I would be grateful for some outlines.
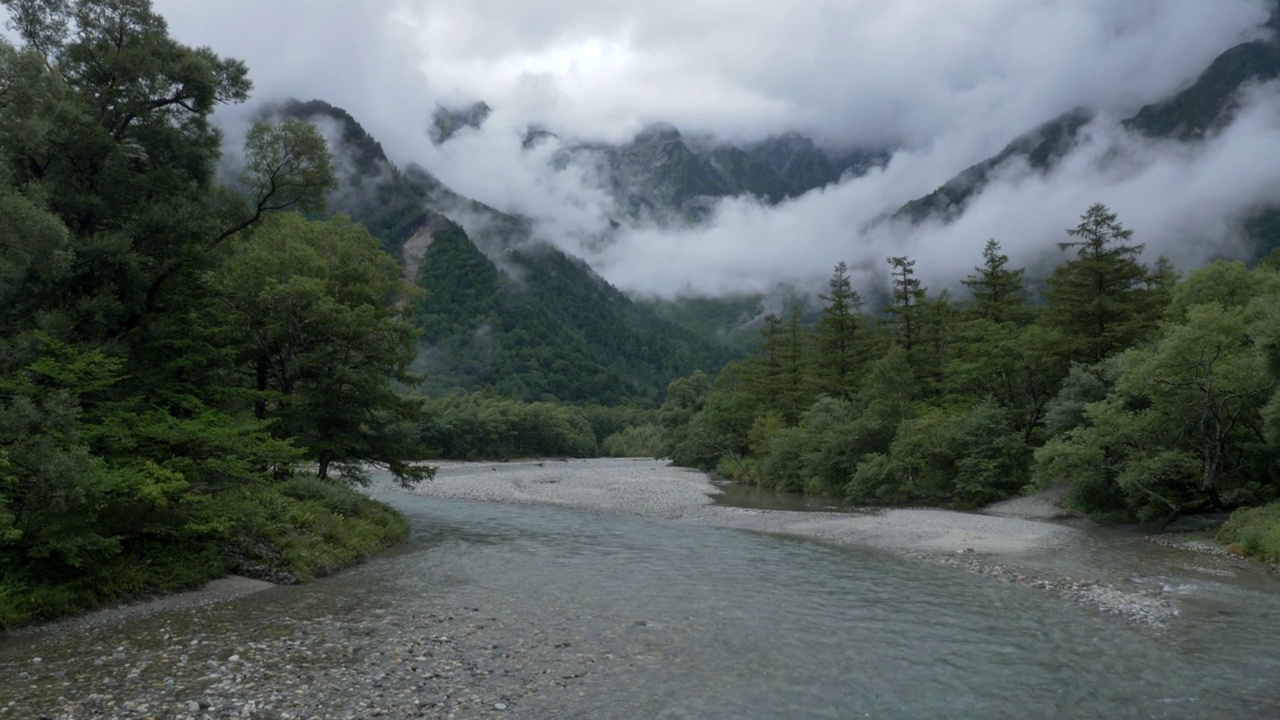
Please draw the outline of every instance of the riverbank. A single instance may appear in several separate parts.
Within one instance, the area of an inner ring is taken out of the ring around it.
[[[436,498],[529,505],[543,505],[671,519],[733,529],[810,538],[826,542],[879,549],[1063,597],[1067,601],[1146,626],[1162,628],[1181,614],[1179,603],[1162,586],[1094,576],[1086,569],[1076,578],[1045,570],[1035,561],[1059,549],[1086,541],[1081,519],[1062,507],[1063,488],[995,504],[980,513],[927,509],[890,509],[859,512],[800,512],[723,507],[713,504],[713,496],[720,492],[705,474],[649,460],[575,461],[570,459],[501,463],[441,463],[436,479],[418,487],[414,493]]]
[[[137,543],[99,561],[53,577],[25,568],[0,576],[0,632],[76,617],[107,617],[120,613],[143,612],[170,604],[213,602],[238,596],[239,591],[275,584],[294,584],[330,574],[359,563],[381,551],[404,541],[410,532],[406,519],[393,509],[345,485],[299,477],[286,482],[245,487],[209,499],[201,508],[211,528],[200,534],[163,542]]]

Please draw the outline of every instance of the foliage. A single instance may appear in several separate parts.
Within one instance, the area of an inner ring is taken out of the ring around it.
[[[246,383],[252,383],[257,419],[268,421],[276,437],[293,439],[316,465],[318,478],[326,479],[332,469],[345,479],[363,483],[365,463],[387,466],[401,481],[410,482],[429,476],[429,470],[413,462],[425,458],[412,441],[413,426],[421,417],[416,403],[397,392],[390,381],[412,382],[406,373],[417,333],[409,318],[416,290],[400,278],[400,269],[365,230],[340,217],[326,222],[308,222],[293,214],[267,220],[247,239],[230,244],[221,264],[210,274],[209,284],[217,303],[210,311],[240,359]]]
[[[644,424],[625,428],[606,437],[600,444],[600,454],[607,457],[634,457],[655,458],[662,457],[665,451],[666,443],[662,427],[655,424]]]
[[[982,250],[983,261],[964,282],[972,298],[959,303],[945,291],[930,297],[915,278],[913,259],[893,257],[893,297],[879,320],[862,315],[846,266],[836,265],[817,326],[811,331],[775,316],[767,317],[756,356],[728,366],[714,383],[699,374],[673,384],[662,413],[676,463],[717,471],[780,490],[835,495],[863,504],[919,503],[974,508],[1017,494],[1025,487],[1070,484],[1068,502],[1098,518],[1165,523],[1185,513],[1253,505],[1280,496],[1274,477],[1280,460],[1280,277],[1273,269],[1220,261],[1182,278],[1162,259],[1153,272],[1137,261],[1141,248],[1105,205],[1090,207],[1060,248],[1074,252],[1050,276],[1044,304],[1033,303],[1020,268],[1013,268],[993,239]]]
[[[1083,418],[1059,423],[1070,428],[1042,450],[1037,459],[1037,476],[1043,484],[1073,480],[1072,501],[1080,508],[1096,514],[1127,514],[1145,522],[1164,523],[1184,513],[1210,508],[1231,508],[1264,500],[1276,493],[1268,478],[1278,456],[1265,434],[1265,407],[1274,394],[1275,380],[1255,339],[1268,337],[1275,296],[1258,294],[1274,286],[1275,278],[1265,269],[1242,274],[1241,269],[1219,264],[1194,273],[1175,289],[1168,322],[1155,343],[1131,349],[1114,361],[1114,385],[1108,388],[1080,369],[1073,384],[1074,406],[1105,391],[1105,396],[1083,404]]]
[[[598,451],[598,442],[589,422],[578,408],[551,403],[529,403],[482,393],[426,402],[427,421],[422,427],[419,445],[431,450],[436,457],[469,460],[489,459],[504,460],[532,457],[594,457]]]
[[[251,86],[243,63],[175,42],[148,0],[4,0],[20,46],[0,38],[0,577],[0,625],[46,619],[101,603],[198,584],[229,569],[228,541],[240,536],[281,553],[285,538],[273,523],[250,524],[257,509],[304,502],[282,490],[305,463],[349,475],[364,462],[380,462],[409,478],[427,471],[408,466],[420,453],[398,426],[413,420],[412,407],[392,390],[414,345],[410,326],[396,264],[345,222],[315,223],[275,216],[285,208],[319,212],[333,181],[333,164],[318,130],[302,123],[257,124],[247,134],[242,175],[235,186],[216,183],[222,137],[209,120],[217,105],[246,100]],[[377,529],[298,528],[300,548],[285,563],[307,572],[333,567],[314,558],[331,551],[348,560],[403,535],[386,517]],[[350,491],[336,485],[317,508]]]
[[[1154,327],[1160,310],[1150,271],[1137,260],[1144,246],[1127,244],[1132,234],[1105,205],[1095,204],[1082,216],[1079,224],[1067,232],[1074,240],[1058,243],[1061,250],[1075,252],[1076,257],[1057,267],[1048,280],[1046,321],[1063,336],[1066,354],[1073,360],[1093,363],[1144,339]]]
[[[1238,510],[1219,530],[1217,534],[1218,540],[1231,546],[1236,546],[1245,554],[1273,563],[1280,563],[1280,502],[1274,502],[1264,506]]]
[[[867,349],[866,328],[860,313],[863,302],[857,290],[853,288],[847,265],[842,261],[836,265],[828,285],[828,292],[819,296],[826,303],[815,331],[815,372],[819,389],[824,393],[837,396],[848,396],[854,389],[864,363]]]

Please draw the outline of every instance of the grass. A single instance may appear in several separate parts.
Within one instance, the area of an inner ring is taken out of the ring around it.
[[[344,485],[312,479],[297,479],[278,484],[238,489],[206,500],[188,511],[186,530],[163,537],[147,538],[125,547],[107,562],[93,568],[69,568],[57,577],[20,569],[0,574],[0,630],[49,621],[99,608],[199,587],[208,581],[237,571],[259,576],[263,570],[304,581],[327,575],[362,561],[381,550],[403,541],[409,534],[408,522],[395,510]]]
[[[1248,556],[1274,563],[1280,562],[1280,502],[1274,502],[1265,506],[1236,511],[1231,517],[1219,530],[1217,536],[1218,540]]]

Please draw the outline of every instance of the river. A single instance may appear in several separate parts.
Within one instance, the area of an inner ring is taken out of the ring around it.
[[[697,524],[564,509],[439,500],[384,490],[378,495],[401,509],[413,522],[413,541],[363,566],[305,586],[275,588],[209,607],[181,608],[113,622],[71,624],[0,640],[0,718],[366,718],[371,717],[656,718],[1280,718],[1280,595],[1273,584],[1163,574],[1158,577],[1185,598],[1185,615],[1165,631],[1141,627],[1065,602],[1057,596],[882,552]],[[1101,537],[1074,552],[1080,562],[1096,560],[1111,540]],[[1072,568],[1071,557],[1043,557],[1041,564]]]

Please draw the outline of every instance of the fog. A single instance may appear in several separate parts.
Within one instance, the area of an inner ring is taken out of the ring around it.
[[[858,267],[863,283],[882,282],[886,255],[911,255],[928,284],[952,284],[978,262],[983,241],[994,236],[1019,263],[1037,263],[1092,202],[1107,203],[1152,255],[1165,253],[1184,267],[1240,252],[1238,219],[1264,199],[1277,197],[1280,171],[1258,162],[1278,141],[1276,87],[1256,88],[1233,126],[1197,146],[1151,143],[1123,132],[1118,120],[1188,84],[1224,49],[1263,35],[1269,4],[1260,0],[971,0],[946,4],[930,0],[816,2],[555,0],[534,4],[504,0],[390,0],[378,3],[156,0],[176,38],[248,61],[256,86],[253,103],[317,97],[349,110],[384,146],[395,163],[418,162],[463,195],[534,218],[539,236],[587,259],[607,280],[632,293],[662,295],[764,291],[779,282],[819,282],[840,259]],[[550,161],[561,142],[622,142],[657,120],[673,123],[685,133],[741,143],[786,131],[802,132],[829,147],[895,148],[886,168],[770,208],[745,198],[722,201],[706,224],[697,228],[647,226],[610,230],[612,202],[586,165],[554,170]],[[1070,155],[1048,176],[1007,167],[952,225],[903,228],[882,221],[905,202],[930,192],[957,172],[993,154],[1019,134],[1078,106],[1098,114]],[[495,109],[480,131],[465,130],[439,148],[428,141],[425,128],[433,109],[482,99]],[[524,152],[520,141],[530,124],[544,125],[560,137]]]

